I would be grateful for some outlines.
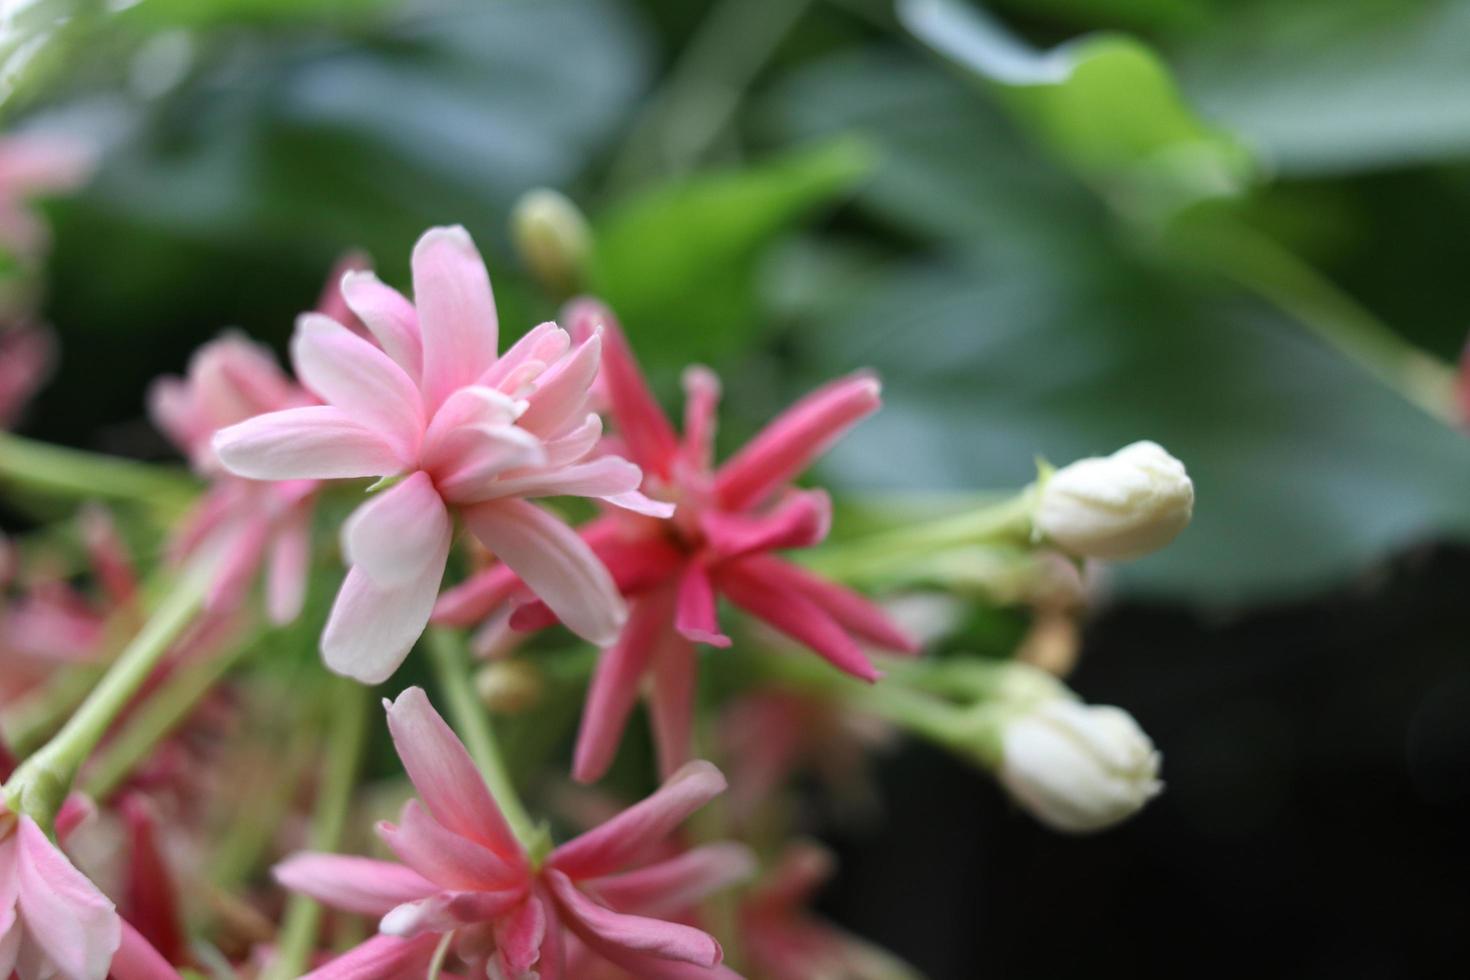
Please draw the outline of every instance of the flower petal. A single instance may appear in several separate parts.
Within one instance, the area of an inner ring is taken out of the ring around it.
[[[396,588],[433,573],[436,556],[447,554],[452,538],[452,524],[448,513],[430,477],[419,470],[389,489],[374,496],[350,515],[343,527],[343,550],[349,564],[362,570],[373,584],[382,588]]]
[[[469,891],[498,891],[524,886],[526,873],[520,854],[503,857],[484,844],[447,828],[432,816],[418,800],[408,800],[402,811],[399,825],[384,821],[377,826],[379,836],[405,864],[443,889]]]
[[[399,980],[426,975],[440,940],[439,936],[431,933],[408,940],[386,935],[375,936],[301,978],[301,980]]]
[[[577,879],[599,877],[622,870],[655,849],[680,823],[726,789],[726,781],[718,769],[709,762],[698,760],[686,765],[673,775],[655,793],[599,826],[555,849],[547,864]]]
[[[586,543],[562,521],[534,505],[514,498],[477,504],[462,511],[465,523],[476,537],[522,579],[572,631],[595,645],[606,646],[615,640],[627,613],[610,574]]]
[[[514,425],[478,426],[460,428],[442,441],[440,445],[445,462],[433,470],[436,484],[446,500],[462,505],[480,502],[498,490],[502,473],[544,463],[545,457],[541,443],[535,436]]]
[[[727,649],[731,644],[730,638],[722,633],[719,626],[715,593],[706,567],[698,561],[691,561],[686,566],[679,582],[674,623],[678,632],[691,641]]]
[[[465,746],[433,707],[422,687],[409,687],[387,706],[388,724],[395,748],[409,777],[429,811],[445,828],[486,846],[504,860],[518,865],[521,849]]]
[[[571,347],[571,337],[555,323],[548,321],[534,327],[519,339],[478,379],[476,383],[494,388],[502,388],[511,376],[519,373],[522,366],[530,362],[538,362],[543,367],[559,360]]]
[[[546,467],[562,467],[578,462],[594,450],[601,438],[603,431],[603,423],[601,417],[594,413],[588,413],[581,424],[545,444],[546,456]]]
[[[633,871],[586,881],[586,887],[613,908],[646,916],[661,917],[680,915],[716,892],[748,880],[756,869],[755,856],[747,846],[732,842],[723,842],[691,849],[675,857]]]
[[[891,651],[910,654],[919,652],[919,643],[897,626],[880,607],[862,595],[819,576],[801,567],[772,556],[750,556],[739,563],[756,577],[779,588],[798,593],[817,605],[843,628],[864,642]]]
[[[792,492],[768,513],[760,514],[711,510],[701,515],[700,526],[707,538],[710,551],[721,560],[753,552],[811,547],[825,539],[831,526],[831,500],[824,490]]]
[[[448,553],[447,539],[444,548],[428,562],[423,575],[400,586],[384,587],[376,585],[361,568],[350,568],[336,599],[321,640],[324,663],[334,672],[368,684],[382,683],[400,666],[426,626],[436,600]]]
[[[666,590],[637,599],[632,605],[628,621],[617,641],[600,655],[589,688],[576,745],[573,775],[580,782],[594,782],[604,774],[613,760],[629,715],[638,696],[640,683],[664,634],[670,632],[673,609],[671,592]]]
[[[113,980],[180,980],[180,975],[163,955],[125,920],[120,920],[120,944],[110,963],[108,975]]]
[[[310,512],[306,507],[298,507],[278,530],[271,545],[268,561],[266,604],[269,620],[276,625],[285,625],[295,620],[302,610],[307,591],[311,557]]]
[[[498,348],[498,319],[488,274],[484,263],[468,233],[461,226],[432,228],[417,241],[411,260],[415,297],[423,346],[422,387],[426,408],[431,414],[454,390],[474,383],[495,361]]]
[[[439,891],[439,887],[408,867],[397,863],[354,856],[301,851],[273,867],[273,876],[282,887],[308,896],[331,908],[347,913],[380,918],[397,905],[429,896]]]
[[[416,456],[426,421],[423,404],[416,385],[404,370],[376,346],[321,314],[308,313],[299,318],[292,342],[292,358],[302,382],[331,405],[341,409],[364,426],[384,436],[401,456]]]
[[[386,354],[415,381],[421,376],[423,355],[417,315],[411,302],[396,290],[382,283],[371,270],[348,271],[341,280],[341,295],[347,306],[368,329]]]
[[[523,405],[504,393],[482,385],[475,385],[455,390],[434,414],[426,430],[421,451],[422,468],[433,470],[448,464],[455,453],[455,436],[463,430],[481,427],[499,427],[512,425],[523,409]]]
[[[432,621],[438,624],[459,627],[469,627],[481,621],[523,587],[519,577],[507,565],[497,563],[475,574],[463,583],[448,590],[441,594],[435,607]]]
[[[19,912],[29,938],[34,941],[62,976],[83,980],[103,980],[121,940],[121,921],[112,902],[70,863],[29,816],[22,816],[15,830]]]
[[[563,919],[578,935],[589,934],[604,944],[661,958],[712,967],[720,963],[723,955],[719,944],[708,934],[696,928],[663,920],[619,913],[598,904],[582,893],[566,874],[552,869],[546,876],[548,885],[563,914]]]
[[[235,475],[260,480],[357,478],[392,474],[402,471],[412,459],[398,450],[389,440],[357,423],[340,409],[330,406],[311,406],[264,414],[219,431],[213,439],[214,450],[224,467]]]
[[[725,565],[719,569],[716,585],[734,603],[798,642],[810,648],[842,671],[869,682],[878,681],[880,674],[855,642],[834,619],[817,604],[798,592],[791,592],[761,578],[758,573],[759,566],[748,560]]]
[[[549,439],[565,433],[581,421],[586,413],[590,389],[598,373],[601,357],[601,338],[594,334],[571,352],[554,363],[537,379],[535,390],[528,398],[529,407],[518,423],[538,436]]]
[[[660,773],[666,779],[690,760],[693,742],[693,716],[696,692],[697,654],[691,643],[676,631],[666,635],[655,656],[652,668],[653,684],[647,701]]]
[[[512,976],[518,976],[527,972],[537,963],[546,934],[548,914],[540,900],[533,895],[525,899],[511,914],[495,923],[495,935],[497,948]]]
[[[556,496],[609,497],[636,491],[642,481],[642,473],[635,464],[614,456],[602,456],[590,461],[554,469],[540,469],[523,476],[502,477],[486,488],[487,495],[482,499],[498,499],[510,497],[530,498]]]
[[[852,425],[879,409],[881,387],[875,376],[859,373],[833,382],[809,394],[776,418],[739,452],[722,466],[716,474],[716,493],[725,508],[738,510],[758,503],[809,466],[816,458],[826,452]]]

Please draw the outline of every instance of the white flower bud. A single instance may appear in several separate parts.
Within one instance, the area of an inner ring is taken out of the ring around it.
[[[592,236],[586,220],[573,202],[564,195],[554,190],[543,188],[527,192],[513,207],[511,221],[513,240],[526,266],[547,289],[560,294],[571,294],[581,288],[586,266],[592,247]]]
[[[1044,482],[1035,518],[1036,529],[1058,547],[1078,557],[1109,559],[1135,559],[1167,545],[1190,523],[1195,491],[1182,463],[1156,443],[1141,440],[1108,456],[1079,460],[1055,472]]]
[[[1047,701],[1007,724],[1002,735],[1002,757],[998,777],[1009,793],[1038,819],[1054,829],[1074,834],[1102,830],[1133,815],[1163,789],[1158,777],[1162,757],[1129,713],[1112,706],[1090,706],[1065,697]]]

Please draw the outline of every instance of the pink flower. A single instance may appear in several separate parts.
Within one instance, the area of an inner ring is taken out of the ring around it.
[[[30,816],[13,814],[0,802],[0,978],[18,974],[21,980],[39,980],[56,975],[67,980],[103,980],[108,974],[113,957],[121,942],[122,923],[112,903],[72,865]]]
[[[596,643],[612,642],[626,615],[616,587],[595,554],[568,526],[525,499],[560,495],[593,497],[652,516],[667,516],[673,509],[639,495],[640,469],[617,456],[591,457],[601,433],[601,420],[587,410],[588,390],[599,368],[602,341],[595,335],[573,347],[567,333],[552,323],[541,324],[498,357],[496,310],[486,269],[467,232],[458,227],[432,229],[417,242],[412,258],[415,304],[367,273],[348,274],[341,285],[346,303],[374,335],[376,346],[326,316],[306,314],[299,323],[292,347],[298,377],[327,404],[272,413],[227,429],[216,437],[215,448],[229,470],[256,480],[392,477],[396,482],[361,506],[343,526],[343,546],[350,568],[321,641],[328,668],[368,683],[382,682],[399,666],[429,620],[450,551],[453,512],[574,631]]]
[[[155,382],[149,394],[150,411],[156,425],[174,441],[199,475],[210,481],[210,487],[174,535],[169,546],[175,560],[211,563],[211,581],[206,603],[210,612],[227,613],[241,605],[262,566],[267,566],[267,612],[273,622],[286,623],[298,616],[304,601],[310,552],[310,524],[317,483],[301,480],[273,484],[242,479],[223,469],[210,443],[218,430],[261,414],[312,403],[314,399],[285,375],[269,351],[235,334],[227,334],[202,346],[192,357],[185,378],[165,377]]]
[[[871,682],[879,676],[858,643],[911,652],[915,645],[865,598],[776,557],[774,552],[814,545],[825,539],[830,523],[830,502],[824,491],[795,489],[789,483],[851,426],[880,407],[878,381],[867,374],[852,375],[819,389],[780,415],[740,452],[717,468],[711,464],[719,384],[709,371],[696,367],[685,373],[685,431],[681,439],[655,401],[614,319],[602,305],[586,300],[573,307],[572,329],[601,332],[605,349],[602,377],[623,444],[645,474],[645,493],[679,505],[673,522],[655,522],[611,514],[586,526],[583,537],[606,564],[631,605],[627,627],[601,658],[590,689],[577,746],[574,775],[585,782],[599,778],[610,764],[644,677],[651,674],[650,705],[662,770],[670,773],[688,758],[695,669],[694,643],[729,646],[717,618],[717,594],[817,652],[843,671]],[[471,624],[514,595],[518,585],[511,570],[494,566],[444,595],[435,616],[453,626]],[[550,621],[545,609],[530,604],[517,610],[511,624],[530,629]]]
[[[52,335],[44,328],[23,324],[0,329],[0,428],[10,428],[15,423],[34,394],[45,382],[50,374],[55,357],[55,344]]]
[[[0,138],[0,248],[24,262],[30,260],[47,246],[47,230],[30,208],[31,200],[49,193],[71,189],[86,179],[92,168],[92,153],[74,140],[39,134],[23,134]]]
[[[749,855],[732,845],[712,845],[653,862],[669,835],[691,814],[724,789],[724,778],[707,762],[692,762],[647,799],[556,849],[538,864],[518,843],[463,746],[418,688],[410,688],[388,707],[389,724],[399,755],[421,798],[406,804],[399,824],[381,823],[379,835],[402,863],[328,854],[299,854],[276,868],[279,882],[344,912],[380,917],[380,935],[310,975],[315,980],[411,976],[447,933],[454,933],[453,949],[474,975],[513,980],[576,980],[565,959],[572,938],[598,957],[647,980],[734,977],[723,965],[720,945],[704,931],[660,918],[659,909],[681,909],[711,888],[731,883],[748,869]]]

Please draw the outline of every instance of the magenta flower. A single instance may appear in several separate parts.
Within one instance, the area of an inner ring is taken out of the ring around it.
[[[450,549],[453,513],[575,631],[595,643],[612,642],[626,614],[611,577],[591,549],[565,524],[526,499],[563,495],[593,497],[655,517],[673,512],[637,493],[642,477],[637,466],[614,456],[591,457],[601,434],[601,421],[587,410],[589,388],[598,371],[602,344],[596,335],[575,346],[556,324],[543,323],[497,357],[497,318],[489,277],[474,244],[463,228],[436,228],[422,236],[412,254],[415,304],[367,273],[348,274],[341,289],[348,306],[374,335],[377,346],[325,316],[308,314],[300,320],[291,350],[299,378],[327,404],[289,409],[253,419],[219,433],[214,446],[228,469],[251,479],[274,480],[379,477],[397,481],[354,512],[342,531],[350,569],[321,640],[329,668],[367,683],[382,682],[399,666],[429,620]]]
[[[576,980],[566,962],[568,935],[597,956],[647,980],[734,977],[723,965],[720,944],[701,930],[647,914],[629,914],[629,908],[686,907],[694,897],[740,878],[751,863],[745,849],[726,844],[697,848],[650,864],[672,832],[689,816],[725,788],[723,776],[707,762],[692,762],[647,799],[556,849],[537,864],[517,842],[464,747],[418,688],[410,688],[388,707],[389,725],[398,753],[421,798],[406,803],[399,824],[380,823],[379,835],[402,863],[339,855],[306,853],[292,857],[275,869],[279,882],[339,910],[381,918],[380,935],[311,974],[312,980],[416,976],[446,933],[454,934],[453,950],[475,975],[514,980]]]
[[[729,646],[717,621],[718,594],[818,653],[845,672],[872,682],[879,675],[858,644],[911,652],[915,645],[867,599],[776,557],[775,552],[814,545],[825,539],[830,523],[830,500],[822,490],[798,490],[789,483],[851,426],[879,408],[879,383],[867,374],[852,375],[817,390],[780,415],[745,448],[716,469],[711,462],[719,388],[714,375],[699,367],[686,372],[685,430],[681,440],[654,399],[613,317],[602,305],[585,300],[574,307],[572,327],[602,334],[605,350],[602,376],[618,427],[618,438],[646,475],[644,489],[650,496],[679,504],[672,522],[655,522],[612,515],[586,526],[583,537],[607,565],[630,604],[629,624],[601,658],[590,689],[577,746],[573,775],[584,782],[598,779],[609,766],[645,675],[651,675],[649,699],[662,770],[670,773],[688,758],[695,669],[694,643]],[[515,594],[518,584],[511,570],[493,566],[442,597],[435,618],[451,625],[472,624]],[[518,609],[512,624],[528,629],[551,621],[534,603]]]
[[[262,566],[267,566],[266,602],[269,618],[278,624],[291,621],[300,613],[306,592],[310,550],[310,523],[317,485],[310,481],[268,483],[242,479],[224,470],[210,443],[218,430],[262,414],[315,401],[283,372],[268,350],[232,333],[205,344],[192,356],[185,378],[167,377],[156,380],[149,393],[149,408],[155,423],[180,448],[196,472],[210,482],[209,488],[175,534],[169,546],[175,560],[211,563],[211,580],[206,606],[214,613],[228,613],[243,601]]]

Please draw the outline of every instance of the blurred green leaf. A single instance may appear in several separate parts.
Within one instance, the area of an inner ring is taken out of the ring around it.
[[[919,39],[998,89],[1006,104],[1065,160],[1111,192],[1124,207],[1164,214],[1199,199],[1236,194],[1252,182],[1255,167],[1244,146],[1224,131],[1207,125],[1183,100],[1167,65],[1146,44],[1125,35],[1092,35],[1044,52],[1034,51],[980,11],[955,0],[899,0],[900,20]]]
[[[840,140],[747,169],[698,176],[657,187],[614,206],[595,223],[594,285],[619,313],[640,346],[640,355],[656,367],[716,358],[751,338],[758,317],[753,279],[762,250],[774,237],[851,190],[873,165],[872,154],[862,143]]]
[[[1027,483],[1036,452],[1058,463],[1114,449],[1137,438],[1155,438],[1186,461],[1198,485],[1197,521],[1169,550],[1117,571],[1129,589],[1211,603],[1281,598],[1340,580],[1387,553],[1442,533],[1470,536],[1470,444],[1263,306],[1172,262],[1145,240],[1126,238],[1069,175],[996,123],[994,110],[935,67],[890,55],[842,57],[814,68],[775,96],[770,106],[794,140],[853,132],[876,145],[883,165],[858,198],[867,211],[931,242],[931,251],[884,263],[867,255],[810,262],[804,328],[790,336],[804,370],[792,387],[861,365],[874,365],[885,379],[885,409],[846,438],[828,459],[829,474],[871,492],[997,489]],[[868,98],[878,73],[893,95],[885,102]]]

